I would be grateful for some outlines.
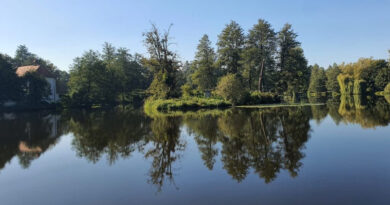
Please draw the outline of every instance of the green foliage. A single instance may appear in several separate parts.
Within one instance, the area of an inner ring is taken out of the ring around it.
[[[359,95],[360,94],[364,94],[366,92],[367,88],[366,89],[367,84],[366,81],[362,80],[355,80],[354,83],[353,90],[353,94]]]
[[[217,49],[218,57],[218,63],[225,73],[229,73],[234,74],[241,72],[242,64],[241,66],[242,55],[243,47],[244,49],[245,37],[243,31],[239,24],[232,20],[228,25],[226,25],[222,32],[218,37],[218,43],[217,41],[218,51]]]
[[[23,102],[28,105],[37,105],[43,102],[50,94],[50,89],[49,85],[46,80],[35,73],[26,73],[21,79],[22,88],[23,92]]]
[[[181,86],[182,93],[182,97],[188,97],[192,96],[193,93],[192,92],[193,88],[188,84],[184,84],[186,85]]]
[[[151,95],[156,98],[165,98],[176,97],[179,95],[178,76],[179,62],[178,62],[176,53],[169,49],[170,44],[171,46],[169,30],[162,34],[155,25],[152,25],[152,29],[148,32],[144,33],[145,38],[144,42],[147,48],[150,58],[143,58],[143,65],[151,70],[153,74],[153,81],[148,90]]]
[[[243,75],[249,90],[257,89],[258,91],[262,91],[263,89],[270,90],[273,86],[273,78],[275,71],[274,62],[275,64],[274,56],[276,52],[276,34],[271,25],[266,21],[262,19],[259,19],[257,24],[255,24],[249,32],[247,39],[245,48],[243,53],[244,71]]]
[[[211,48],[211,43],[207,35],[204,35],[200,41],[198,46],[197,51],[194,62],[192,64],[194,73],[191,76],[193,84],[200,90],[203,92],[210,91],[215,87],[217,78],[217,73],[215,65],[216,55],[212,47]]]
[[[308,89],[308,93],[309,95],[312,93],[317,93],[326,92],[326,77],[324,68],[320,67],[316,64],[315,65],[311,67],[311,71],[310,82]]]
[[[337,77],[341,72],[341,71],[337,65],[338,64],[333,64],[333,66],[329,66],[327,70],[325,71],[326,77],[326,87],[327,91],[334,93],[339,93],[340,91],[340,87],[338,82]]]
[[[111,105],[119,103],[125,104],[126,103],[132,102],[134,93],[141,89],[145,89],[149,83],[149,74],[145,68],[143,68],[139,61],[139,57],[137,55],[133,56],[129,54],[127,49],[123,48],[117,49],[110,44],[105,43],[102,56],[99,52],[91,50],[83,54],[84,55],[75,59],[70,71],[69,88],[69,96],[73,105],[90,107],[94,104],[103,105]]]
[[[282,78],[286,83],[287,87],[286,94],[295,98],[295,95],[299,93],[303,94],[307,92],[308,86],[310,79],[310,70],[307,65],[307,61],[304,56],[303,51],[300,47],[296,47],[298,48],[290,49],[289,54],[285,59],[285,63],[284,70],[280,73],[282,73]]]
[[[167,84],[168,79],[168,75],[167,73],[159,72],[160,73],[155,73],[154,76],[153,80],[148,89],[148,91],[152,96],[153,98],[158,99],[165,99],[169,98],[170,91],[170,87]]]
[[[17,76],[14,69],[13,68],[11,62],[12,62],[12,58],[8,56],[1,54],[0,55],[0,105],[5,102],[11,100],[15,101],[16,100],[20,99],[21,95],[21,92],[20,81]]]
[[[267,92],[263,92],[255,91],[254,92],[250,92],[249,99],[246,99],[245,102],[246,105],[250,105],[267,104],[280,103],[281,101],[281,97],[276,94]]]
[[[298,35],[293,31],[290,24],[286,24],[278,34],[277,39],[278,48],[279,48],[277,56],[278,56],[278,67],[279,71],[277,74],[277,78],[278,80],[276,84],[277,90],[280,93],[285,93],[285,95],[290,96],[294,99],[298,93],[306,93],[308,87],[310,76],[310,70],[307,65],[307,61],[304,56],[302,48],[299,47],[301,43],[296,40]]]
[[[380,90],[379,91],[383,90],[390,81],[390,67],[383,67],[378,73],[375,78],[375,86],[376,90]]]
[[[247,93],[243,88],[242,82],[241,81],[237,76],[237,74],[227,74],[227,75],[221,78],[218,83],[215,93],[220,96],[229,101],[234,105],[241,103],[244,100]]]
[[[357,62],[348,64],[344,64],[338,65],[343,73],[339,75],[349,76],[350,81],[359,81],[359,83],[355,83],[355,85],[359,85],[361,80],[365,81],[365,89],[356,88],[354,94],[364,94],[369,93],[371,94],[382,90],[386,82],[387,78],[386,73],[387,62],[384,60],[375,60],[371,58],[360,58]],[[347,85],[340,85],[341,94],[344,91],[341,87],[348,87]],[[344,81],[338,81],[342,83]],[[379,73],[381,75],[379,78]]]
[[[353,85],[354,85],[353,81],[353,77],[351,75],[345,74],[339,74],[337,78],[338,82],[339,82],[340,92],[343,95],[352,95],[353,93]]]
[[[192,97],[190,98],[184,98],[178,99],[180,98],[164,99],[154,99],[150,98],[145,101],[144,108],[145,112],[150,113],[152,113],[158,111],[165,111],[186,110],[206,108],[221,108],[230,106],[231,104],[225,100],[212,98],[202,98]]]

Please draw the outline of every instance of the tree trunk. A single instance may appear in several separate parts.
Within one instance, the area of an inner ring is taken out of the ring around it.
[[[263,76],[264,64],[264,60],[263,58],[261,65],[259,76],[258,87],[258,91],[261,92],[262,90],[262,80]]]

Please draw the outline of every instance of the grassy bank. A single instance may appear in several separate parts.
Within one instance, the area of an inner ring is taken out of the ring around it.
[[[182,110],[180,111],[187,110],[207,109],[220,108],[225,108],[231,106],[231,103],[227,101],[221,99],[209,98],[203,98],[191,97],[193,98],[169,99],[149,99],[145,101],[144,107],[145,111],[149,112],[154,111],[173,111]]]

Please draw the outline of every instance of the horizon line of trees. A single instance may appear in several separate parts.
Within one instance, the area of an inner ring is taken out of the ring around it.
[[[177,56],[169,47],[170,41],[169,31],[162,33],[152,24],[152,30],[144,34],[145,38],[145,44],[148,49],[150,56],[147,62],[155,62],[146,64],[154,71],[153,81],[148,90],[153,98],[167,98],[180,97],[180,92],[185,96],[198,95],[214,93],[237,104],[250,92],[270,92],[294,96],[300,93],[305,93],[309,84],[310,70],[296,34],[290,24],[286,24],[277,33],[267,21],[260,19],[246,34],[239,24],[233,21],[226,25],[218,37],[217,50],[215,51],[210,40],[206,34],[200,39],[193,62],[186,62],[180,71]]]
[[[308,93],[309,96],[316,96],[318,93],[329,92],[333,94],[350,95],[372,95],[378,92],[385,91],[386,93],[386,86],[390,86],[390,59],[387,61],[383,59],[364,58],[360,58],[357,62],[349,63],[334,64],[325,69],[315,64],[312,68]],[[389,57],[390,55],[390,49],[389,51]]]
[[[102,52],[91,50],[87,51],[81,56],[75,58],[69,73],[60,70],[50,62],[28,51],[27,47],[23,45],[19,46],[14,57],[0,54],[0,71],[1,85],[0,104],[10,100],[20,101],[22,96],[28,94],[23,86],[26,80],[18,79],[15,73],[17,67],[25,65],[37,64],[46,66],[55,75],[63,103],[72,106],[85,106],[121,104],[131,103],[138,99],[149,97],[156,99],[165,99],[194,96],[221,97],[235,104],[245,103],[249,96],[261,96],[270,93],[281,96],[287,96],[294,100],[299,95],[318,96],[318,93],[363,94],[371,94],[379,91],[383,91],[390,81],[390,68],[389,61],[380,59],[362,58],[355,63],[345,64],[334,64],[326,70],[318,65],[309,66],[300,43],[297,39],[298,35],[292,28],[291,24],[285,24],[280,31],[275,31],[270,23],[260,18],[246,33],[236,21],[229,22],[218,36],[215,50],[207,34],[203,35],[199,41],[193,62],[180,62],[177,52],[171,49],[172,41],[170,30],[162,31],[152,24],[151,29],[143,34],[144,40],[149,56],[146,57],[136,53],[131,55],[128,48],[117,48],[109,43],[104,43]],[[45,90],[45,84],[41,83],[32,96],[30,101],[38,101],[49,94]],[[26,75],[39,80],[39,76]]]

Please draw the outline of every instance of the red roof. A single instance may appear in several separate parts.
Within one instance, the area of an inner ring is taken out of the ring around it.
[[[21,77],[25,75],[26,73],[31,72],[36,72],[40,75],[44,77],[53,77],[52,73],[48,70],[42,66],[38,65],[30,65],[28,66],[22,66],[17,68],[16,73],[19,77]]]

